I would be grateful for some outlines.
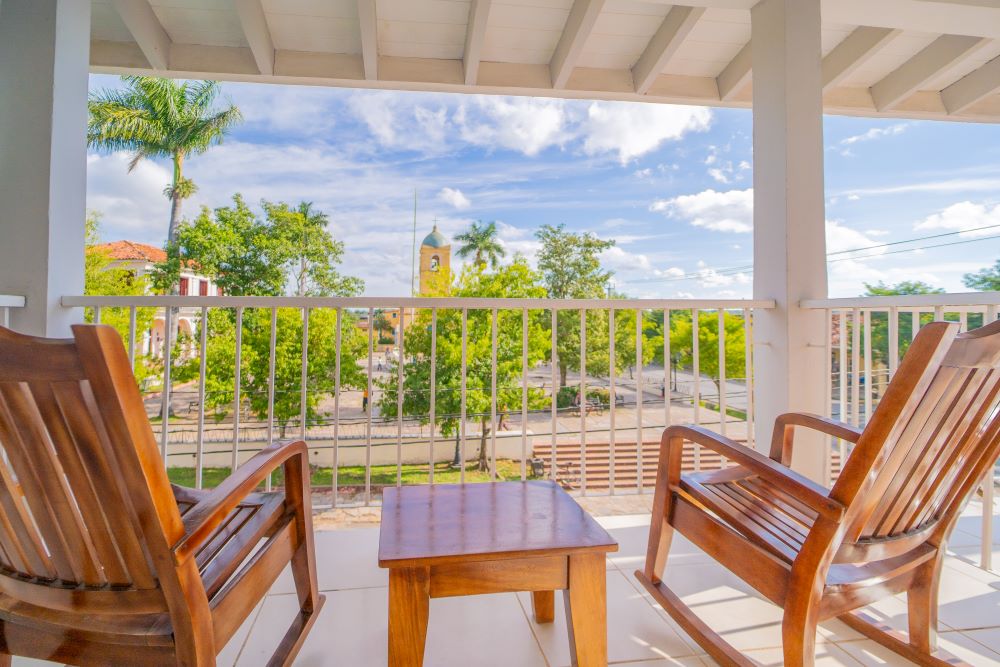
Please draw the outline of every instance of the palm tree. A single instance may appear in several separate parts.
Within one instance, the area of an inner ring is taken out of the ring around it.
[[[165,78],[129,76],[122,78],[125,85],[123,89],[103,90],[92,94],[89,101],[88,145],[106,151],[127,151],[133,154],[128,168],[131,172],[143,158],[170,158],[173,166],[172,182],[163,192],[172,201],[167,243],[174,241],[183,199],[190,197],[196,190],[195,183],[183,176],[183,162],[187,156],[203,153],[212,145],[220,143],[224,135],[242,119],[240,111],[233,105],[218,110],[213,105],[221,89],[217,81],[181,82]]]
[[[500,259],[505,256],[505,251],[497,238],[497,229],[495,221],[485,224],[480,221],[475,221],[467,231],[456,236],[455,239],[463,244],[457,251],[457,256],[465,258],[471,255],[476,266],[484,266],[488,263],[494,269],[498,266]]]

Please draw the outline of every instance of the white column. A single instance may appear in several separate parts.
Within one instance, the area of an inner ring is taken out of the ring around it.
[[[759,448],[767,449],[775,416],[786,411],[824,412],[824,342],[825,331],[823,312],[799,309],[800,299],[827,297],[825,234],[820,0],[762,0],[751,11],[752,39],[754,183],[754,297],[775,299],[778,308],[755,314],[755,401]],[[824,457],[820,440],[803,437],[796,448],[793,467],[814,479],[822,478]]]
[[[59,300],[64,295],[83,294],[84,232],[86,182],[86,133],[90,27],[90,0],[2,0],[0,7],[0,240],[0,293],[26,296],[26,308],[12,309],[11,324],[14,329],[35,335],[68,336],[70,324],[81,319],[81,313],[61,307]]]

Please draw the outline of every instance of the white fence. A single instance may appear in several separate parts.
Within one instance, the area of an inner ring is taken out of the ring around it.
[[[977,292],[971,293],[868,297],[803,301],[803,307],[822,309],[826,311],[829,383],[827,396],[829,415],[856,426],[864,426],[913,338],[922,326],[932,321],[945,320],[959,322],[963,332],[996,320],[1000,306],[1000,293]],[[992,569],[993,522],[1000,514],[995,493],[996,475],[992,468],[983,481],[981,490],[982,510],[980,565],[987,569]],[[849,443],[834,439],[827,460],[829,478],[835,477],[849,452]]]
[[[25,298],[22,296],[8,295],[0,295],[0,326],[10,327],[10,309],[25,306]]]
[[[236,467],[255,451],[281,436],[274,405],[290,402],[288,378],[276,382],[276,357],[298,355],[298,417],[284,423],[286,434],[307,440],[315,467],[329,471],[329,481],[313,482],[318,505],[370,504],[384,485],[439,481],[446,475],[458,482],[546,475],[581,493],[641,492],[651,487],[660,430],[674,421],[695,422],[752,443],[752,310],[773,307],[773,301],[716,300],[371,298],[211,297],[146,296],[142,297],[64,297],[63,305],[85,308],[93,321],[115,319],[135,365],[142,309],[158,309],[168,324],[175,309],[201,311],[192,339],[166,346],[159,370],[146,384],[147,401],[169,469],[192,468],[194,486],[210,485],[206,470]],[[220,391],[207,365],[214,332],[200,324],[221,309],[234,324],[231,385],[225,387],[228,410],[218,423],[206,408],[206,392]],[[333,358],[332,386],[320,387],[310,376],[310,361],[331,353],[310,340],[322,312],[334,314],[326,319]],[[282,340],[278,320],[284,308],[298,311],[297,342]],[[395,315],[392,345],[379,346],[375,323],[379,315]],[[686,319],[690,328],[686,350],[671,350],[671,332]],[[426,384],[416,387],[406,377],[420,357],[427,362]],[[476,458],[484,442],[489,472],[477,475],[466,463]],[[349,362],[359,366],[361,386],[340,386]],[[321,392],[328,412],[323,418],[302,418]],[[685,462],[694,469],[715,464],[695,448]],[[404,399],[419,399],[426,392],[425,410],[404,410]],[[361,335],[366,349],[358,356],[349,356],[349,347]],[[559,354],[572,355],[563,385]],[[264,353],[247,341],[269,335]],[[171,381],[183,366],[194,379]],[[424,346],[415,352],[410,341],[422,334]],[[370,399],[367,411],[356,408],[366,395]],[[421,450],[423,463],[417,471],[412,465]],[[266,384],[249,375],[268,373]],[[255,401],[258,409],[248,415],[246,405]],[[258,370],[247,370],[250,354]],[[711,339],[711,349],[705,349],[701,338]],[[446,436],[442,421],[453,427]]]

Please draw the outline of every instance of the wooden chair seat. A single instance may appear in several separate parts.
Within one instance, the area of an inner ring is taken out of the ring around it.
[[[728,526],[755,544],[790,564],[803,545],[817,516],[815,512],[786,492],[740,465],[720,470],[686,475],[681,478],[680,489],[693,502],[709,510]]]
[[[299,607],[268,665],[290,665],[324,603],[317,587],[311,516],[308,450],[303,441],[267,445],[213,490],[193,490],[170,484],[120,337],[111,327],[78,325],[71,340],[53,340],[23,336],[0,327],[0,667],[10,664],[12,654],[78,665],[214,665],[216,656],[270,589],[281,572],[290,565]],[[277,468],[283,468],[285,487],[267,494],[256,491]]]
[[[665,583],[664,574],[673,532],[678,531],[769,600],[782,607],[783,665],[814,665],[816,624],[833,617],[917,664],[944,667],[961,663],[936,649],[937,595],[947,540],[963,508],[1000,453],[1000,321],[961,335],[955,323],[935,322],[920,329],[864,430],[816,415],[789,413],[776,419],[769,457],[702,427],[670,426],[662,436],[646,564],[635,576],[680,626],[722,665],[754,664],[714,632]],[[829,447],[831,435],[854,445],[832,489],[797,474],[791,467],[796,428],[817,432],[809,446]],[[884,628],[859,612],[865,605],[906,592],[910,631],[905,635]],[[705,448],[734,464],[720,470],[690,474],[683,473],[683,452],[689,442]]]

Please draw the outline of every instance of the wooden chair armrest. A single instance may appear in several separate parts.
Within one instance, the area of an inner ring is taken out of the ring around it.
[[[681,443],[685,440],[707,447],[749,470],[803,503],[825,518],[838,523],[846,511],[844,505],[828,496],[827,489],[798,473],[749,447],[701,427],[679,425],[669,427],[665,430],[663,438],[671,440],[671,447],[676,440]]]
[[[189,510],[183,518],[185,533],[173,548],[175,559],[179,564],[190,558],[232,510],[250,494],[254,492],[258,485],[280,466],[294,465],[293,459],[298,457],[305,479],[309,479],[308,448],[303,440],[274,443],[263,449],[245,463]]]
[[[855,444],[861,436],[861,430],[843,422],[815,414],[793,412],[779,415],[775,421],[770,452],[770,458],[787,466],[791,464],[794,441],[794,427],[799,426],[823,433]]]

